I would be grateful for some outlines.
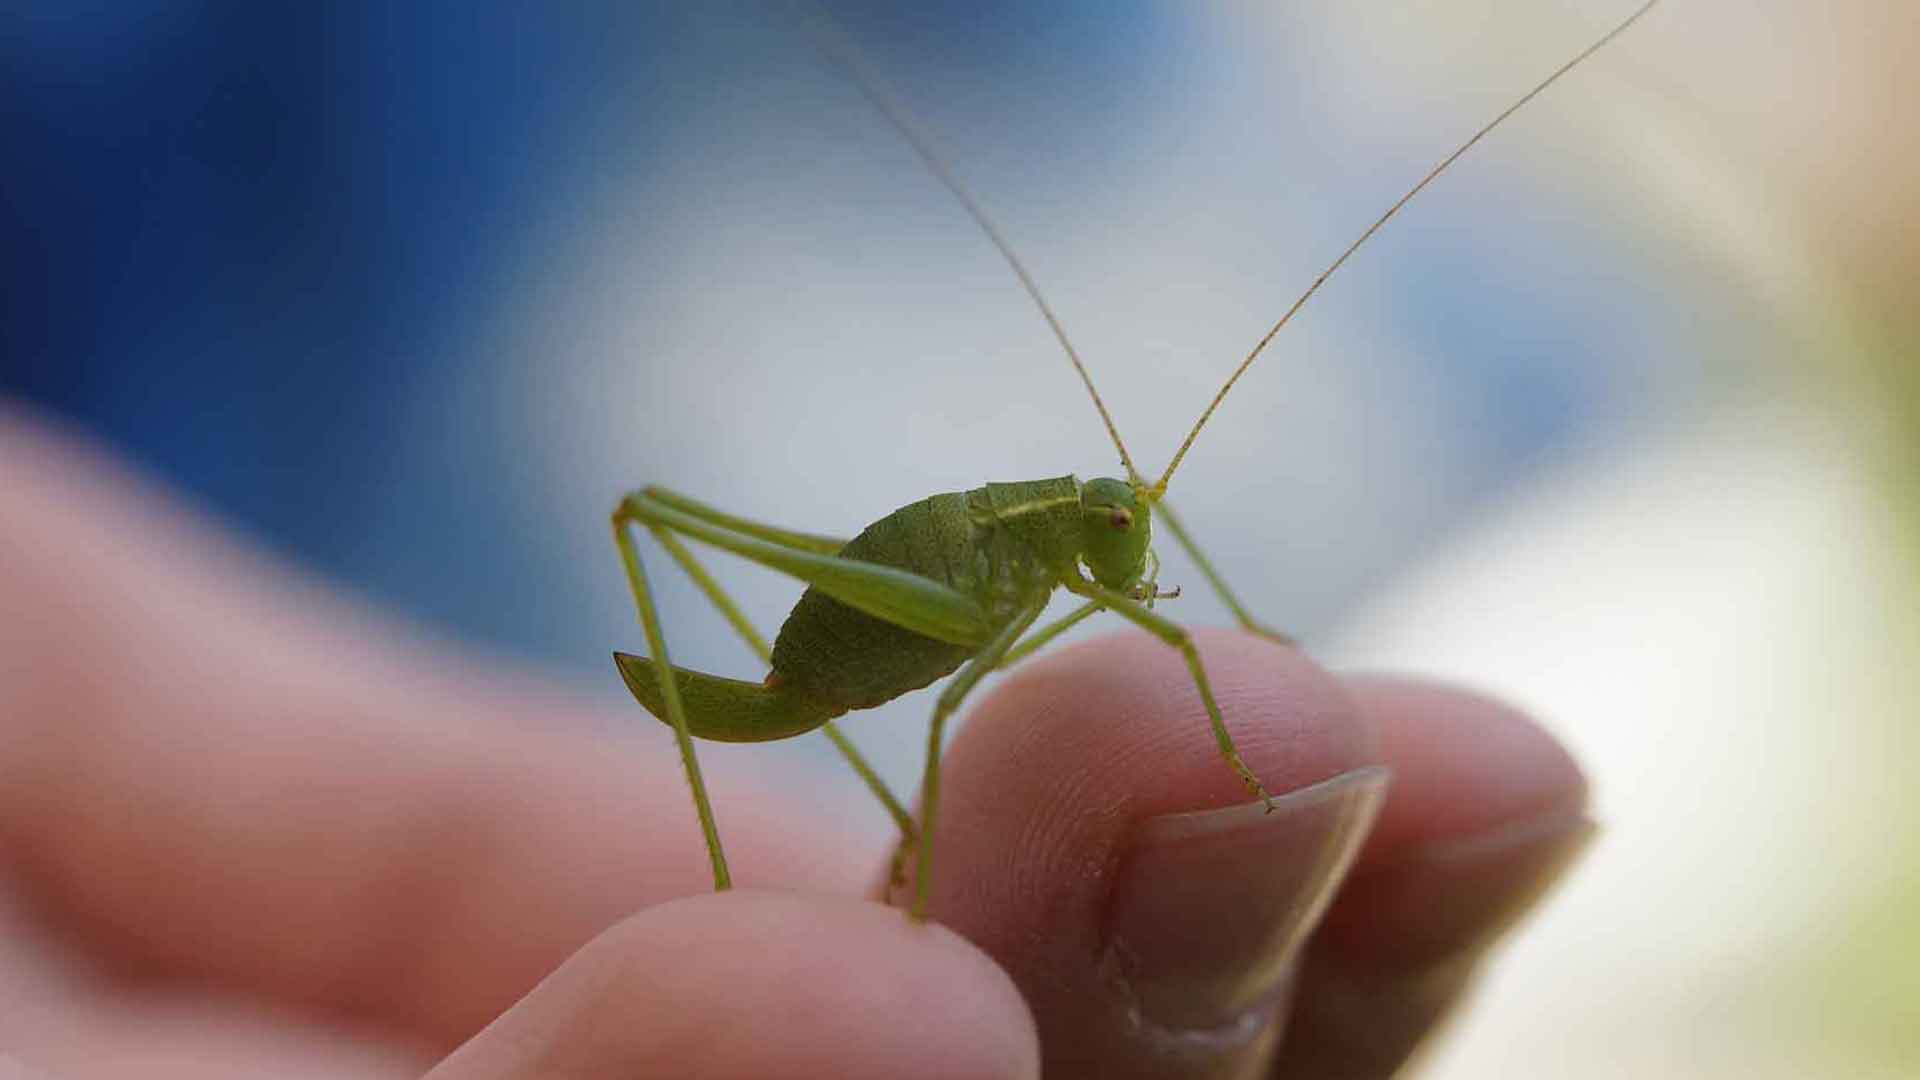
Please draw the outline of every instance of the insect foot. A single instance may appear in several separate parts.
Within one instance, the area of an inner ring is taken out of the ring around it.
[[[1223,751],[1230,765],[1238,775],[1249,792],[1264,803],[1266,813],[1272,813],[1276,808],[1276,801],[1274,797],[1240,757],[1236,750],[1227,749],[1223,747]]]
[[[911,840],[903,837],[894,847],[889,866],[887,886],[884,894],[890,902],[894,896],[907,886],[909,880],[908,869],[915,857]]]
[[[1276,799],[1264,787],[1258,780],[1254,779],[1249,786],[1253,794],[1262,800],[1264,807],[1264,812],[1270,814],[1274,812],[1277,807]]]

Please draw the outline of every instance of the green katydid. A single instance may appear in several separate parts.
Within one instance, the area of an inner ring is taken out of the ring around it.
[[[930,496],[883,517],[849,540],[797,532],[731,515],[660,487],[646,487],[622,498],[610,519],[651,656],[614,653],[618,669],[639,703],[674,730],[718,889],[731,887],[730,872],[692,739],[759,743],[822,730],[886,807],[916,860],[910,913],[924,919],[930,896],[944,726],[985,674],[1014,665],[1097,611],[1112,611],[1183,653],[1221,754],[1253,797],[1272,803],[1270,794],[1237,752],[1189,632],[1156,611],[1158,564],[1150,543],[1156,514],[1244,629],[1290,645],[1292,640],[1252,618],[1164,499],[1169,483],[1201,430],[1242,375],[1321,286],[1402,207],[1504,120],[1642,17],[1659,0],[1649,0],[1499,113],[1431,169],[1328,265],[1262,337],[1221,386],[1156,481],[1139,472],[1085,366],[1038,287],[999,230],[901,109],[840,40],[823,33],[823,44],[1001,253],[1068,356],[1106,428],[1126,475],[1083,482],[1072,476],[1007,483]],[[633,526],[644,527],[771,670],[761,682],[723,678],[674,666],[633,535]],[[832,721],[849,711],[877,706],[951,675],[933,707],[917,822]],[[770,646],[682,540],[696,540],[797,578],[808,586]],[[1035,630],[1034,624],[1057,588],[1085,601],[1059,620]]]

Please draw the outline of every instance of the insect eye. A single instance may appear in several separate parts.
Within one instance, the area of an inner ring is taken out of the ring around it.
[[[1110,525],[1117,530],[1125,530],[1131,527],[1133,520],[1132,516],[1126,509],[1115,509],[1110,516]]]

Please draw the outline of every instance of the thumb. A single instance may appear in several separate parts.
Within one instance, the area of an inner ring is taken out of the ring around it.
[[[492,1080],[654,1075],[689,1077],[1038,1077],[1038,1040],[1031,1017],[1008,976],[971,945],[941,927],[911,923],[902,913],[870,903],[813,895],[737,891],[677,900],[633,915],[592,941],[429,1075],[434,1080]]]
[[[1137,632],[1097,639],[1025,665],[972,713],[947,756],[932,911],[999,960],[1025,993],[1041,1029],[1047,1076],[1174,1079],[1255,1074],[1279,1040],[1296,960],[1368,834],[1387,785],[1366,720],[1340,682],[1297,653],[1246,634],[1201,633],[1197,643],[1240,752],[1275,797],[1271,809],[1250,799],[1219,753],[1191,672],[1179,652]]]

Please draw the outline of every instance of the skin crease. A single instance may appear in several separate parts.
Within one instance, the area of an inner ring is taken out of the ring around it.
[[[1218,757],[1177,653],[1131,630],[1033,660],[984,695],[949,751],[935,910],[943,926],[918,926],[866,898],[885,856],[724,756],[712,780],[742,890],[715,897],[669,737],[660,725],[592,712],[554,690],[410,636],[220,535],[89,446],[0,406],[0,770],[0,1075],[101,1076],[610,1076],[1038,1076],[1117,1075],[1384,1076],[1455,1000],[1487,938],[1477,911],[1516,915],[1539,882],[1426,857],[1510,831],[1580,821],[1585,781],[1557,744],[1521,715],[1466,692],[1416,681],[1335,677],[1294,651],[1225,631],[1198,636],[1241,750],[1277,795],[1374,762],[1395,775],[1376,827],[1282,996],[1293,1014],[1206,1058],[1167,1059],[1111,1001],[1101,951],[1113,868],[1125,866],[1135,825],[1159,813],[1235,805],[1246,797]]]

